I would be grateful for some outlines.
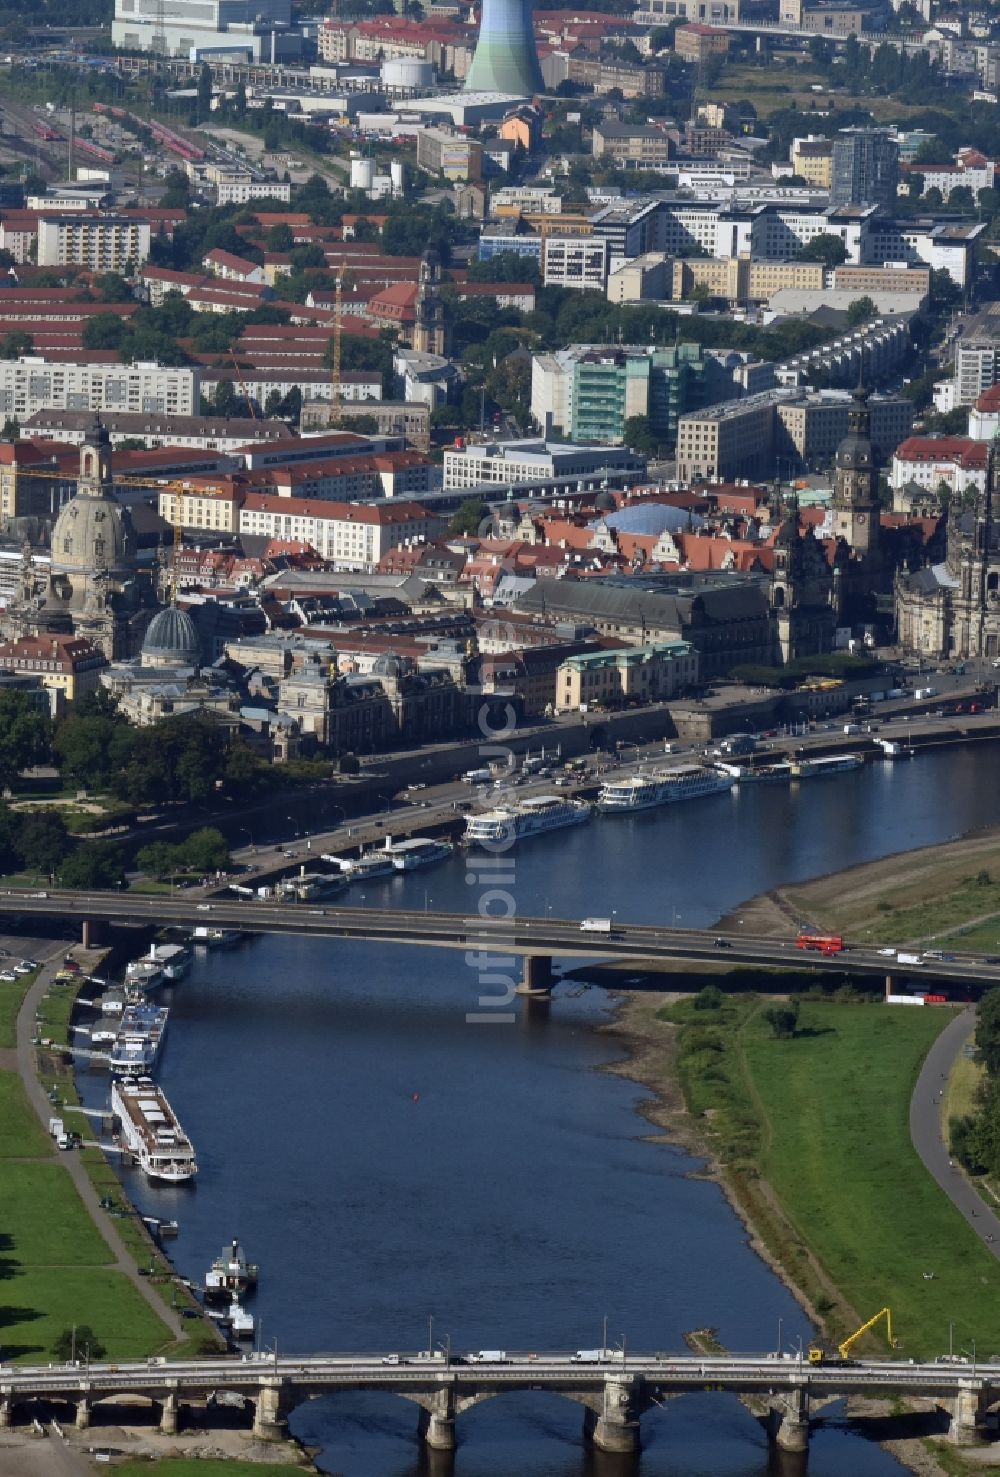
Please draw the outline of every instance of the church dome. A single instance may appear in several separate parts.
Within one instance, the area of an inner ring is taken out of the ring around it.
[[[127,564],[132,551],[131,532],[124,509],[112,498],[83,492],[73,497],[60,512],[53,529],[51,547],[53,572],[87,575],[120,569]]]
[[[196,627],[190,615],[174,606],[170,606],[161,610],[155,615],[148,628],[142,646],[142,661],[144,665],[199,665],[201,658],[201,646]]]

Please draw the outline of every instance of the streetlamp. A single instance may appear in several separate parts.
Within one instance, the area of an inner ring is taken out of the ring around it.
[[[606,1356],[607,1350],[607,1337],[608,1315],[605,1314],[603,1318],[602,1351],[602,1356]]]
[[[256,850],[253,839],[252,831],[247,827],[239,827],[240,832],[246,835],[249,839],[252,854]]]
[[[433,1328],[434,1320],[433,1315],[428,1315],[428,1352],[429,1358],[433,1353],[434,1346],[433,1337]]]
[[[779,1316],[777,1324],[777,1344],[776,1349],[777,1357],[780,1358],[783,1345],[782,1344],[782,1338],[783,1320]]]
[[[954,1341],[953,1343],[954,1326],[954,1322],[949,1322],[949,1359],[953,1358],[954,1352]]]

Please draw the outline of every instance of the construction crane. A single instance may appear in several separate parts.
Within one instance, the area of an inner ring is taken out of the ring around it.
[[[253,401],[247,389],[243,376],[241,368],[234,352],[230,355],[240,386],[241,390],[252,419],[258,419],[256,409]]]
[[[808,1350],[809,1363],[816,1364],[835,1362],[849,1362],[852,1347],[861,1337],[883,1318],[886,1318],[886,1330],[889,1346],[894,1349],[898,1346],[898,1342],[893,1336],[891,1310],[886,1306],[870,1318],[846,1339],[837,1346],[838,1360],[834,1360],[819,1346],[811,1345]]]
[[[344,279],[346,268],[346,259],[342,259],[335,280],[335,296],[331,377],[331,407],[330,424],[336,424],[340,420],[343,390],[341,373],[342,351],[342,311]]]

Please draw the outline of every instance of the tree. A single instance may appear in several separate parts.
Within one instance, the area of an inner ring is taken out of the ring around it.
[[[14,840],[14,848],[25,869],[44,875],[52,876],[56,873],[69,848],[69,837],[62,817],[51,811],[37,811],[23,816],[18,822]]]
[[[15,360],[23,355],[32,353],[33,341],[30,335],[22,331],[15,330],[4,335],[0,340],[0,360]]]
[[[925,190],[922,198],[923,204],[932,210],[940,210],[943,204],[943,198],[941,190],[936,186],[932,186]]]
[[[694,998],[694,1009],[701,1011],[718,1010],[723,1003],[724,999],[723,991],[714,985],[707,985]]]
[[[489,507],[482,498],[472,497],[464,500],[452,516],[447,527],[447,534],[452,535],[476,535],[484,519],[489,516]]]
[[[58,869],[60,884],[65,887],[87,890],[100,890],[112,888],[125,882],[124,852],[120,844],[110,841],[93,840],[80,842],[64,859]]]
[[[877,309],[876,304],[870,296],[864,296],[851,302],[847,310],[847,322],[849,327],[856,327],[868,321],[877,315]]]
[[[24,769],[47,761],[51,752],[52,724],[47,712],[40,708],[33,694],[19,691],[0,692],[0,785],[8,788]]]
[[[290,227],[286,224],[279,224],[269,228],[265,237],[265,246],[267,251],[285,254],[290,252],[294,245],[294,236]]]
[[[831,269],[843,264],[847,257],[847,247],[840,237],[825,232],[819,234],[800,249],[798,256],[799,261],[820,262]]]
[[[158,881],[166,879],[182,869],[183,865],[179,856],[177,847],[164,842],[154,842],[139,850],[135,858],[138,869],[144,874]]]
[[[980,1000],[977,1010],[975,1041],[987,1073],[992,1076],[1000,1075],[1000,988],[993,988],[986,992]]]
[[[624,444],[633,451],[651,453],[655,451],[657,443],[656,438],[652,431],[651,423],[649,417],[645,415],[634,415],[626,419],[623,428],[623,436]]]
[[[126,336],[126,320],[113,313],[104,313],[90,317],[85,320],[82,331],[82,341],[84,348],[97,350],[120,349]]]
[[[798,1002],[793,1000],[782,1006],[772,1007],[763,1012],[763,1018],[771,1028],[775,1037],[781,1039],[789,1039],[795,1036],[799,1015],[799,1007]]]
[[[180,846],[186,863],[191,870],[202,873],[228,869],[231,860],[229,847],[222,833],[215,827],[204,827],[188,836]]]
[[[972,190],[969,186],[959,185],[951,189],[948,199],[949,209],[972,209],[974,204]]]
[[[83,1355],[95,1360],[103,1359],[107,1350],[89,1324],[79,1324],[72,1328],[64,1329],[55,1340],[52,1349],[55,1360],[64,1363]]]

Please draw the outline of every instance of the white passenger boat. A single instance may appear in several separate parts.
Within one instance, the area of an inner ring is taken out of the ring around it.
[[[862,755],[855,753],[844,754],[812,758],[793,759],[791,763],[791,771],[793,779],[801,779],[831,775],[857,769],[863,765]]]
[[[787,782],[791,777],[791,764],[787,761],[779,761],[771,764],[755,766],[720,762],[717,767],[725,773],[731,775],[735,783],[740,786],[761,783]]]
[[[135,1001],[126,1006],[110,1054],[110,1069],[115,1075],[129,1077],[146,1076],[152,1072],[161,1051],[170,1009]]]
[[[154,947],[150,954],[161,966],[164,978],[169,981],[177,981],[184,978],[190,970],[192,959],[192,952],[187,946],[175,944],[162,944]]]
[[[258,1268],[256,1264],[249,1263],[238,1240],[234,1238],[213,1261],[205,1279],[205,1296],[224,1294],[234,1296],[256,1286],[258,1279]]]
[[[164,1094],[151,1079],[145,1077],[132,1080],[114,1080],[111,1090],[112,1111],[119,1124],[122,1144],[133,1157],[150,1180],[170,1184],[180,1184],[192,1180],[198,1171],[194,1150]]]
[[[295,876],[284,879],[277,886],[278,895],[287,899],[295,899],[306,901],[327,897],[347,884],[346,875],[323,873],[302,873]]]
[[[367,880],[394,873],[395,869],[391,851],[385,849],[377,851],[363,852],[359,857],[352,859],[345,859],[342,864],[342,872],[350,881]]]
[[[386,849],[390,852],[394,866],[399,872],[424,867],[446,859],[453,854],[454,846],[446,840],[427,837],[415,837],[393,843],[387,840]]]
[[[156,956],[156,947],[152,945],[149,954],[138,960],[130,961],[126,966],[125,975],[126,985],[142,990],[148,990],[162,983],[164,976],[162,965]]]
[[[591,817],[591,806],[585,802],[557,795],[539,795],[502,805],[480,814],[467,816],[464,839],[468,842],[494,845],[513,842],[564,827],[583,823]]]
[[[722,770],[695,765],[681,765],[676,767],[606,781],[599,795],[598,806],[602,812],[633,812],[661,805],[724,792],[732,788],[734,781],[733,775]]]

